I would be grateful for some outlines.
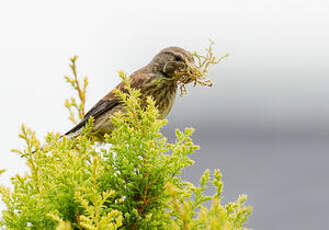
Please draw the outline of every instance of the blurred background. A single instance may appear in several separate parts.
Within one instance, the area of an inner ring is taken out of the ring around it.
[[[271,1],[249,0],[213,1],[144,1],[63,1],[0,1],[0,80],[1,119],[0,148],[1,154],[0,169],[6,168],[8,172],[0,177],[0,183],[8,186],[10,176],[27,171],[22,158],[10,152],[10,148],[22,148],[23,144],[17,137],[22,122],[36,131],[39,138],[44,137],[48,131],[64,132],[72,126],[63,102],[72,92],[62,76],[69,73],[68,62],[73,55],[79,55],[78,68],[81,77],[88,75],[90,82],[87,103],[87,109],[93,105],[119,82],[116,71],[121,69],[131,73],[149,62],[160,49],[174,45],[193,51],[201,51],[208,46],[208,37],[215,41],[214,52],[219,57],[229,52],[230,56],[211,70],[209,75],[215,84],[212,88],[189,88],[189,94],[177,100],[168,118],[169,122],[163,131],[168,138],[173,141],[175,128],[195,127],[194,141],[202,148],[191,157],[197,162],[183,173],[183,177],[196,184],[205,169],[221,169],[223,173],[225,202],[237,199],[239,194],[248,194],[248,203],[254,207],[254,212],[248,223],[249,228],[270,230],[285,229],[328,229],[329,187],[328,177],[329,145],[329,2],[325,0],[281,0]]]

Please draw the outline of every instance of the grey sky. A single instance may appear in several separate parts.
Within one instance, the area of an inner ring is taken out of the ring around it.
[[[287,0],[265,1],[257,0],[207,1],[144,1],[56,1],[14,1],[0,1],[0,90],[2,131],[0,135],[2,142],[0,146],[1,156],[0,168],[9,169],[0,179],[1,184],[8,184],[10,175],[25,172],[24,162],[8,150],[22,146],[17,137],[22,122],[33,128],[41,138],[48,131],[64,132],[71,127],[63,104],[65,99],[71,95],[71,91],[64,81],[63,75],[69,73],[68,59],[75,54],[79,55],[79,72],[89,77],[90,83],[87,105],[88,109],[119,82],[116,71],[122,69],[129,73],[143,66],[163,47],[175,45],[190,50],[200,50],[208,46],[208,37],[215,41],[214,53],[219,56],[229,52],[230,56],[209,73],[216,86],[210,89],[198,88],[190,90],[190,94],[183,98],[178,98],[169,119],[169,125],[164,131],[171,136],[175,127],[193,126],[197,128],[196,139],[216,150],[216,143],[223,143],[223,152],[232,154],[223,159],[227,166],[241,155],[252,161],[253,157],[260,159],[255,155],[245,155],[248,151],[263,152],[266,161],[266,149],[281,156],[286,150],[289,155],[289,138],[301,140],[315,139],[323,144],[328,142],[329,128],[329,64],[329,2],[324,0]],[[228,168],[229,175],[224,175],[225,190],[231,191],[235,188],[249,193],[233,182],[240,177]],[[211,166],[212,150],[206,147],[208,159],[195,168],[198,173]],[[251,221],[251,227],[265,228],[266,217],[254,215]],[[287,142],[279,148],[267,149],[278,137]],[[227,143],[242,146],[248,138],[253,138],[249,148],[231,148]],[[316,149],[305,147],[305,156],[318,153]],[[249,204],[261,206],[265,204],[253,197]],[[297,229],[298,224],[286,223],[292,229]],[[244,161],[235,160],[243,169]],[[323,229],[329,226],[327,222],[320,225]],[[274,173],[269,165],[268,174]],[[276,218],[281,218],[278,210]],[[297,215],[296,220],[304,218]],[[323,146],[319,153],[325,151]],[[264,137],[270,138],[264,142]],[[329,190],[327,183],[325,189]],[[270,143],[266,148],[265,143]]]

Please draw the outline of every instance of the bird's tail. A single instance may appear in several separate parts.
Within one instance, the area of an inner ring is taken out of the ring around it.
[[[74,138],[80,135],[81,134],[81,130],[77,130],[76,132],[72,132],[72,133],[66,135],[62,135],[59,137],[59,141],[60,141],[65,137],[69,139]],[[33,154],[37,152],[38,150],[42,150],[40,151],[44,150],[44,149],[46,146],[46,144],[44,144],[37,150],[35,150],[31,153]]]

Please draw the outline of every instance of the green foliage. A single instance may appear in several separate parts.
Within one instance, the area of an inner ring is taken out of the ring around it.
[[[72,77],[65,75],[64,77],[67,82],[68,82],[75,92],[77,92],[78,100],[74,97],[72,97],[68,99],[67,98],[65,102],[65,106],[69,111],[69,120],[70,120],[75,124],[77,124],[77,119],[75,118],[75,114],[79,115],[77,116],[80,121],[83,117],[85,113],[86,91],[88,85],[88,81],[87,77],[84,77],[83,84],[81,88],[81,84],[78,79],[77,69],[76,62],[78,58],[79,57],[75,56],[69,60],[72,62],[68,65],[72,71],[73,77]]]
[[[168,143],[166,138],[161,134],[160,129],[165,125],[167,121],[157,119],[158,113],[153,101],[149,97],[147,109],[143,109],[140,105],[140,92],[130,88],[129,80],[121,73],[128,93],[116,92],[126,106],[127,113],[118,113],[111,118],[116,127],[112,134],[105,137],[106,142],[111,145],[98,146],[90,136],[93,120],[89,121],[79,137],[73,139],[61,138],[59,134],[49,133],[45,140],[47,144],[40,149],[40,143],[32,131],[23,126],[20,136],[26,143],[24,150],[13,150],[26,160],[29,170],[24,176],[17,175],[12,178],[13,192],[1,185],[0,193],[7,209],[2,212],[1,226],[5,229],[56,229],[60,230],[81,229],[93,230],[118,229],[180,229],[189,230],[218,229],[229,230],[242,228],[251,212],[251,207],[245,205],[246,196],[240,196],[237,201],[226,205],[221,205],[223,184],[220,171],[216,169],[212,176],[208,169],[201,178],[199,188],[184,180],[179,176],[185,167],[191,166],[194,162],[188,157],[199,147],[193,144],[191,137],[194,129],[177,130],[175,143]],[[216,187],[216,193],[212,196],[203,195],[210,184]]]

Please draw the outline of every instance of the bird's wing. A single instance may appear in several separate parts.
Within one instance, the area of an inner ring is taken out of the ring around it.
[[[77,125],[63,135],[68,135],[73,133],[77,131],[86,124],[86,123],[91,116],[96,120],[99,117],[116,106],[122,103],[122,102],[112,91],[105,96],[95,105],[87,112],[83,118]],[[130,76],[131,82],[131,87],[136,89],[140,89],[143,85],[143,83],[148,79],[145,79],[147,68],[143,68],[138,71],[137,71]],[[122,81],[120,84],[116,86],[116,88],[123,92],[127,93],[127,91],[124,87],[124,83]]]
[[[85,125],[91,116],[96,120],[99,117],[119,104],[122,103],[118,97],[117,97],[111,92],[112,95],[106,95],[109,97],[105,99],[105,98],[102,99],[87,112],[83,118],[77,125],[63,135],[68,135],[75,132]]]

